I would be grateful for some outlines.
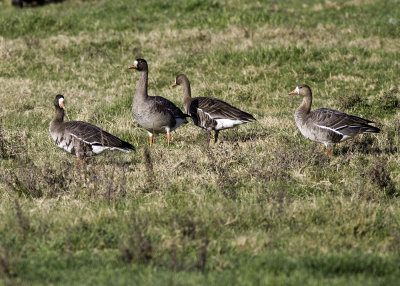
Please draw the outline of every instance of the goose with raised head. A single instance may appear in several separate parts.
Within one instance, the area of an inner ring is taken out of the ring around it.
[[[296,110],[294,116],[296,124],[302,135],[310,140],[325,144],[327,155],[330,156],[331,148],[330,148],[333,144],[347,140],[359,134],[368,133],[379,133],[380,129],[369,124],[375,122],[345,113],[334,109],[322,108],[311,111],[312,99],[312,94],[311,89],[306,83],[298,86],[288,95],[298,95],[303,97],[302,103],[300,105]]]
[[[148,133],[151,147],[153,143],[153,134],[158,133],[166,133],[168,146],[170,143],[170,132],[171,132],[183,124],[187,123],[186,117],[189,116],[185,114],[169,100],[160,96],[148,96],[148,67],[147,62],[143,59],[136,59],[133,65],[128,67],[131,69],[135,69],[139,71],[139,78],[132,104],[132,112],[136,120]]]
[[[99,154],[106,150],[118,150],[124,152],[128,152],[135,149],[130,143],[126,142],[111,134],[92,124],[80,121],[72,121],[64,122],[65,106],[65,100],[63,95],[59,94],[54,98],[55,116],[51,122],[49,130],[52,138],[59,147],[72,154],[76,155],[77,159],[77,165],[87,157]]]
[[[217,142],[219,131],[225,129],[232,128],[238,125],[251,122],[256,120],[252,115],[241,110],[217,98],[203,97],[199,97],[191,98],[191,89],[189,80],[184,73],[176,76],[173,86],[180,85],[183,91],[183,105],[186,113],[190,116],[192,121],[195,125],[207,130],[208,134],[208,144],[210,143],[211,131],[215,131],[214,141]]]

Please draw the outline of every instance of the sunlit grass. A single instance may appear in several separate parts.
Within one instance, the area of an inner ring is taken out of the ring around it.
[[[399,279],[400,206],[398,200],[400,186],[399,143],[400,13],[397,1],[271,1],[267,4],[255,1],[117,1],[88,1],[72,0],[20,9],[3,0],[0,4],[0,272],[4,283],[39,285],[46,284],[234,285],[360,285],[393,284]],[[182,108],[182,90],[170,88],[177,74],[185,72],[191,83],[193,96],[210,96],[220,98],[254,115],[258,121],[219,133],[221,142],[206,149],[206,132],[190,123],[172,132],[172,144],[168,148],[165,135],[158,135],[152,148],[147,151],[148,135],[132,118],[131,105],[138,74],[126,68],[138,57],[144,57],[149,63],[149,94],[165,96]],[[301,82],[312,86],[315,107],[335,108],[376,121],[382,130],[381,134],[362,136],[336,146],[330,159],[325,156],[324,147],[303,138],[295,126],[293,114],[301,99],[286,94]],[[128,154],[111,152],[89,159],[85,169],[75,170],[73,157],[56,146],[50,137],[48,127],[54,113],[52,102],[57,93],[65,94],[68,120],[83,120],[99,126],[136,146],[138,152]]]

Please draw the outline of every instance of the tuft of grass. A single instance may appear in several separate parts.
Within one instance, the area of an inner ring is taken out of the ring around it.
[[[30,228],[30,224],[28,218],[24,215],[22,211],[19,203],[17,199],[15,199],[15,208],[16,214],[18,221],[19,227],[20,225],[20,230],[22,234],[24,240],[25,240]]]
[[[383,113],[394,114],[399,108],[400,107],[399,102],[399,98],[400,94],[398,89],[392,89],[387,92],[385,92],[382,94],[376,97],[373,103],[373,105],[375,108],[375,112],[379,113]]]
[[[153,163],[152,161],[151,154],[148,148],[145,148],[143,152],[143,156],[145,168],[145,171],[146,183],[144,187],[144,188],[147,192],[150,191],[157,189],[156,182],[156,177],[154,172]]]
[[[7,144],[4,137],[4,132],[3,127],[0,120],[0,146],[1,158],[4,159],[8,158],[10,156],[6,153],[8,153],[6,149],[6,144]]]
[[[2,277],[6,277],[7,280],[5,281],[9,282],[16,278],[16,274],[14,271],[14,266],[12,261],[10,261],[11,256],[8,250],[0,246],[0,272]]]
[[[149,227],[142,223],[142,222],[139,218],[134,215],[132,217],[132,234],[129,238],[127,243],[121,250],[125,258],[128,263],[133,263],[144,264],[148,263],[152,260],[153,256],[153,250],[151,238],[150,239],[146,233],[148,228]]]
[[[357,106],[363,105],[365,104],[365,100],[361,98],[359,94],[352,94],[354,95],[345,96],[341,102],[340,103],[340,108],[346,110],[351,109]]]
[[[391,177],[390,171],[388,170],[387,163],[387,158],[379,158],[375,163],[374,165],[370,167],[370,169],[368,173],[368,177],[370,177],[371,183],[377,186],[380,190],[384,191],[385,194],[390,197],[395,197],[399,196],[399,191],[397,190],[395,185]]]
[[[3,127],[0,120],[0,150],[1,154],[0,158],[3,160],[14,159],[25,160],[27,157],[27,150],[26,145],[24,146],[27,142],[27,138],[25,134],[18,133],[12,134],[10,132],[6,132]]]

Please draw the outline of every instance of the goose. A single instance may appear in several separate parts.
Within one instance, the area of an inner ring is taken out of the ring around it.
[[[158,133],[166,133],[168,147],[170,144],[170,132],[176,129],[183,124],[187,123],[186,117],[188,117],[188,115],[184,113],[169,100],[160,96],[148,96],[148,65],[145,59],[136,59],[132,66],[127,67],[130,69],[135,69],[139,71],[139,78],[132,104],[132,112],[136,120],[143,128],[147,130],[151,147],[153,143],[153,134]]]
[[[183,73],[176,76],[174,84],[171,86],[181,86],[183,91],[183,104],[185,111],[190,117],[192,121],[195,125],[207,130],[208,136],[208,145],[211,137],[211,132],[213,129],[215,133],[214,140],[215,144],[218,140],[218,135],[220,130],[232,128],[238,125],[251,122],[256,120],[252,115],[241,110],[217,98],[203,97],[199,97],[191,98],[191,89],[189,80]]]
[[[129,152],[136,149],[129,143],[128,143],[92,124],[80,121],[72,121],[64,122],[64,116],[65,100],[63,95],[59,94],[54,98],[55,116],[51,121],[49,130],[52,138],[59,147],[72,154],[77,156],[77,166],[81,160],[84,164],[84,157],[93,156],[99,154],[106,150],[118,150],[124,152]]]
[[[305,84],[300,84],[288,95],[299,95],[303,97],[302,103],[300,105],[296,110],[294,116],[296,124],[302,135],[310,140],[324,144],[326,148],[326,153],[329,158],[331,150],[331,145],[350,139],[359,134],[368,133],[379,133],[380,129],[368,124],[375,122],[345,113],[334,109],[322,108],[311,111],[312,99],[312,95],[311,88]]]

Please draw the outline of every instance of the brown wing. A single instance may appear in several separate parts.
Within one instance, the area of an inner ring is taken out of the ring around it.
[[[355,116],[347,114],[343,112],[336,110],[323,108],[312,111],[310,114],[310,121],[316,125],[322,128],[329,129],[334,132],[344,135],[351,136],[362,133],[377,133],[381,130],[378,128],[368,124],[374,122],[372,121]]]
[[[213,119],[226,119],[239,120],[251,122],[251,121],[256,120],[252,115],[241,110],[221,100],[214,98],[202,97],[194,98],[191,104],[191,109],[199,109],[206,113]]]
[[[134,146],[129,143],[124,141],[113,135],[92,124],[80,121],[70,121],[64,123],[65,131],[80,140],[89,145],[94,146],[100,146],[131,149],[134,150]]]
[[[155,102],[155,107],[157,111],[162,112],[169,112],[175,118],[180,118],[185,119],[186,123],[186,117],[190,117],[188,115],[183,113],[176,105],[169,100],[163,97],[159,96],[151,96],[153,97],[149,97]]]

